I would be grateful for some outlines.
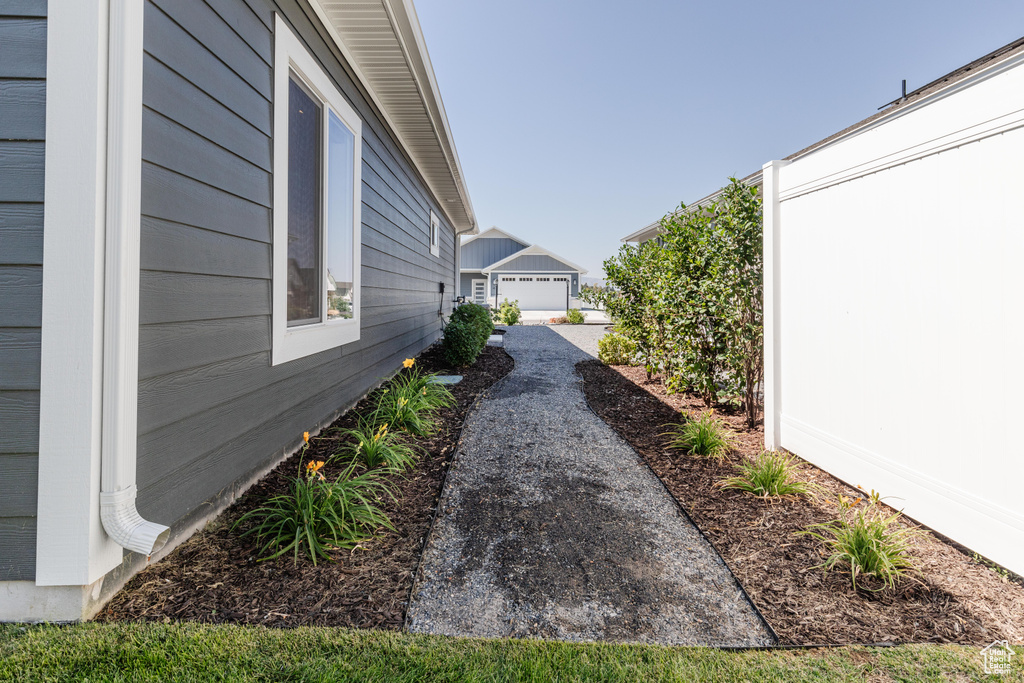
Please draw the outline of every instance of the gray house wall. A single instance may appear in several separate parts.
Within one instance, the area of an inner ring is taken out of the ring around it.
[[[0,6],[0,580],[34,580],[38,449],[42,286],[46,45],[46,0],[21,0]]]
[[[486,237],[477,239],[462,246],[460,269],[480,269],[504,259],[529,246],[509,238]]]
[[[293,0],[146,0],[145,15],[140,361],[138,463],[139,512],[180,531],[208,505],[297,445],[303,431],[314,431],[440,336],[439,302],[450,311],[456,238],[440,206],[376,114],[308,6]],[[279,10],[324,67],[362,119],[362,331],[358,342],[271,367],[272,104],[273,12]],[[441,217],[440,259],[429,254],[429,210]],[[447,295],[440,296],[437,283],[446,282]]]
[[[502,272],[579,272],[570,266],[552,257],[542,254],[528,254],[519,257],[501,266]]]

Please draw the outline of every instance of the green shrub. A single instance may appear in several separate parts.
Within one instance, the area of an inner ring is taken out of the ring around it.
[[[782,453],[766,451],[754,460],[745,460],[736,466],[739,475],[719,481],[720,487],[742,490],[764,498],[792,495],[813,495],[813,484],[797,480],[797,465],[792,457]]]
[[[337,454],[352,461],[361,462],[369,471],[381,467],[395,471],[403,471],[411,468],[416,463],[417,451],[399,433],[389,430],[390,425],[386,423],[377,424],[375,419],[361,418],[357,427],[340,430],[339,434],[349,439]]]
[[[806,530],[798,533],[812,536],[822,542],[831,553],[824,563],[815,567],[830,570],[838,565],[849,567],[853,587],[856,591],[858,577],[870,576],[882,581],[882,588],[867,590],[878,591],[886,587],[894,588],[907,572],[915,570],[917,565],[910,555],[910,543],[914,537],[924,533],[918,529],[903,527],[899,524],[900,511],[888,516],[883,512],[877,495],[873,495],[865,507],[854,510],[862,499],[850,500],[843,496],[839,498],[840,518],[828,522],[809,526]]]
[[[519,323],[521,319],[521,311],[517,300],[510,302],[505,298],[497,310],[492,311],[493,321],[506,325],[515,325]]]
[[[467,324],[473,332],[477,347],[477,354],[486,346],[486,342],[493,330],[493,323],[487,308],[473,303],[466,303],[459,306],[452,312],[449,324],[459,322]]]
[[[598,341],[598,357],[601,362],[607,365],[629,365],[633,364],[636,351],[636,344],[626,336],[611,331]]]
[[[233,529],[248,522],[255,522],[240,535],[255,534],[261,560],[274,559],[289,552],[293,552],[293,561],[297,564],[300,551],[316,565],[318,558],[333,561],[328,551],[337,548],[348,549],[369,538],[377,528],[393,529],[391,522],[375,503],[384,496],[395,498],[390,486],[371,471],[355,476],[355,464],[350,465],[333,481],[329,481],[321,470],[325,464],[322,460],[305,462],[304,454],[308,444],[308,440],[299,457],[299,470],[288,493],[273,497],[262,506],[245,514],[235,524]]]
[[[585,322],[585,315],[578,309],[569,309],[566,316],[568,324],[581,324]]]
[[[478,340],[478,335],[470,323],[452,320],[444,329],[442,348],[446,362],[458,367],[471,365],[475,361],[481,350]]]
[[[733,441],[725,421],[714,416],[714,410],[701,414],[699,418],[693,419],[688,417],[684,423],[675,426],[663,436],[668,436],[670,447],[683,450],[692,455],[719,459],[723,458],[732,447]]]

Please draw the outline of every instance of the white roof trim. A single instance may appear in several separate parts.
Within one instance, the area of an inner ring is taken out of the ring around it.
[[[474,234],[477,230],[476,219],[421,29],[411,0],[309,0],[312,6],[390,128],[441,205],[441,209],[459,234]]]
[[[496,227],[494,226],[461,242],[463,246],[481,238],[494,238],[499,236],[491,233],[496,233],[524,245],[524,247],[528,247],[532,244],[530,242]]]
[[[661,233],[661,219],[652,223],[620,239],[622,243],[644,242],[654,238]],[[691,204],[687,205],[686,210],[690,210],[708,205],[721,194],[724,187]],[[762,183],[762,169],[739,180],[749,186],[761,187]],[[670,214],[673,218],[680,215],[681,211],[675,211]]]
[[[537,245],[533,245],[526,248],[490,265],[481,271],[488,274],[501,266],[506,264],[520,257],[528,255],[545,255],[561,262],[577,271],[580,276],[588,272],[587,270]]]

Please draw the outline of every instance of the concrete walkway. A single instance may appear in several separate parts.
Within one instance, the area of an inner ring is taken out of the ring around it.
[[[573,364],[592,355],[603,329],[586,326],[515,326],[505,336],[505,348],[517,361],[514,371],[489,391],[469,419],[444,492],[415,586],[408,621],[411,632],[488,637],[517,637],[697,645],[744,646],[771,644],[771,635],[717,554],[689,522],[637,454],[586,407]]]

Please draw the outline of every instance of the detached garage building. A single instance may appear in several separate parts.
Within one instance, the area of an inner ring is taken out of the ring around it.
[[[460,281],[460,294],[470,301],[497,306],[505,299],[518,301],[522,310],[565,310],[571,307],[579,292],[580,278],[588,271],[549,251],[494,227],[464,241],[461,246]]]

